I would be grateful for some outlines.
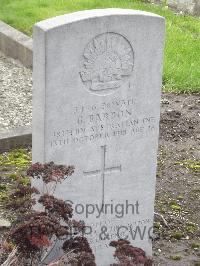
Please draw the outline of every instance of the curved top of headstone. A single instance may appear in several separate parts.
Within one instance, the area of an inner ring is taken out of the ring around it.
[[[38,22],[34,25],[45,31],[61,26],[65,24],[69,24],[74,22],[88,19],[93,18],[122,15],[129,16],[135,15],[147,17],[152,17],[161,19],[165,19],[163,17],[156,14],[144,11],[128,9],[113,8],[109,8],[107,9],[97,9],[80,11],[58,16]]]

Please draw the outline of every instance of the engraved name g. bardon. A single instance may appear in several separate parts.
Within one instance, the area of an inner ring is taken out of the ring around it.
[[[123,36],[119,34],[110,32],[98,35],[91,41],[87,44],[84,50],[83,56],[83,60],[80,73],[81,78],[83,82],[89,91],[99,95],[103,95],[112,93],[120,87],[125,79],[130,76],[133,70],[134,62],[134,54],[133,49],[129,41]]]

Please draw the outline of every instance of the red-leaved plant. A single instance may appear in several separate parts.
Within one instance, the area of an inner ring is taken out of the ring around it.
[[[110,265],[111,266],[130,266],[139,265],[148,266],[152,266],[152,259],[146,256],[145,252],[141,249],[136,247],[131,246],[129,241],[121,239],[117,241],[111,241],[110,246],[115,247],[114,259],[115,258],[116,258],[118,262],[114,264]]]
[[[94,257],[87,241],[82,235],[84,228],[84,223],[81,221],[72,220],[73,211],[72,206],[68,203],[56,198],[53,194],[58,183],[60,183],[65,179],[73,174],[74,170],[72,166],[57,165],[52,162],[44,164],[37,163],[33,164],[27,171],[27,175],[31,178],[36,179],[41,179],[43,184],[43,189],[41,193],[35,188],[30,186],[18,184],[14,192],[10,196],[10,200],[7,206],[10,210],[18,213],[18,218],[14,223],[11,229],[6,236],[6,238],[2,247],[4,249],[11,246],[15,248],[13,254],[4,263],[4,265],[37,265],[41,265],[45,253],[50,252],[56,240],[62,238],[66,239],[63,245],[63,251],[68,250],[68,260],[72,259],[78,261],[85,261],[86,257],[92,264],[80,264],[83,265],[95,265],[94,261]],[[84,245],[89,247],[85,250],[77,252],[73,251],[74,254],[69,255],[68,245],[72,245],[78,241],[84,242]],[[42,205],[41,211],[36,211],[35,204],[39,204]]]
[[[47,265],[50,266],[62,266],[66,265],[83,266],[95,266],[95,258],[87,240],[83,234],[85,225],[83,221],[77,221],[72,219],[73,213],[72,205],[54,197],[54,193],[58,184],[74,173],[74,167],[71,166],[57,165],[52,162],[44,164],[36,163],[31,166],[27,171],[27,175],[31,178],[36,179],[41,179],[43,189],[41,193],[36,188],[18,183],[14,191],[10,196],[10,199],[6,207],[17,214],[17,219],[14,221],[11,229],[6,236],[1,247],[1,252],[8,252],[8,257],[2,266],[36,266],[43,265],[45,259],[53,249],[55,242],[60,239],[64,240],[62,243],[63,255]],[[110,242],[110,246],[115,247],[114,259],[116,259],[116,263],[110,266],[132,266],[137,265],[152,266],[152,260],[146,256],[144,251],[139,248],[131,246],[127,240],[119,240]],[[40,212],[33,206],[41,205]]]

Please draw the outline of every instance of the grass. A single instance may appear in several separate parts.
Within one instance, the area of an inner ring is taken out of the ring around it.
[[[192,171],[198,173],[200,173],[200,161],[194,160],[185,160],[181,162],[177,162],[174,164],[177,164],[181,166],[183,166]]]
[[[178,254],[170,256],[170,259],[177,261],[181,260],[182,256],[181,258],[181,255]]]
[[[158,14],[165,17],[167,22],[166,41],[164,65],[164,72],[163,83],[164,91],[183,92],[200,92],[200,23],[200,19],[190,16],[176,15],[165,6],[158,6],[144,3],[139,0],[27,0],[0,0],[0,19],[30,36],[32,35],[32,26],[37,22],[44,19],[78,10],[113,7],[126,8],[144,10]]]
[[[16,181],[22,185],[26,185],[30,184],[30,179],[26,176],[25,172],[28,167],[31,163],[31,154],[30,150],[24,149],[15,149],[8,152],[2,153],[0,155],[0,212],[2,207],[1,205],[5,203],[5,201],[9,199],[9,196],[13,188],[12,184]]]
[[[30,157],[30,152],[24,149],[17,149],[6,153],[0,154],[0,165],[1,167],[14,166],[21,169],[28,167],[30,163],[31,158]]]

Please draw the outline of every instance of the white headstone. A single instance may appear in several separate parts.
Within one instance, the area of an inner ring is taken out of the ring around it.
[[[74,203],[75,218],[82,219],[91,227],[92,231],[87,237],[96,256],[97,265],[109,265],[113,260],[113,248],[108,246],[110,241],[122,238],[130,240],[133,245],[142,248],[151,256],[151,240],[149,236],[152,232],[155,190],[156,160],[158,141],[162,69],[162,58],[164,42],[164,19],[157,15],[141,11],[117,9],[104,9],[79,12],[53,18],[37,23],[34,28],[34,81],[33,112],[33,162],[51,162],[75,166],[75,172],[73,176],[65,180],[57,189],[56,196]],[[98,213],[104,203],[101,214]]]

